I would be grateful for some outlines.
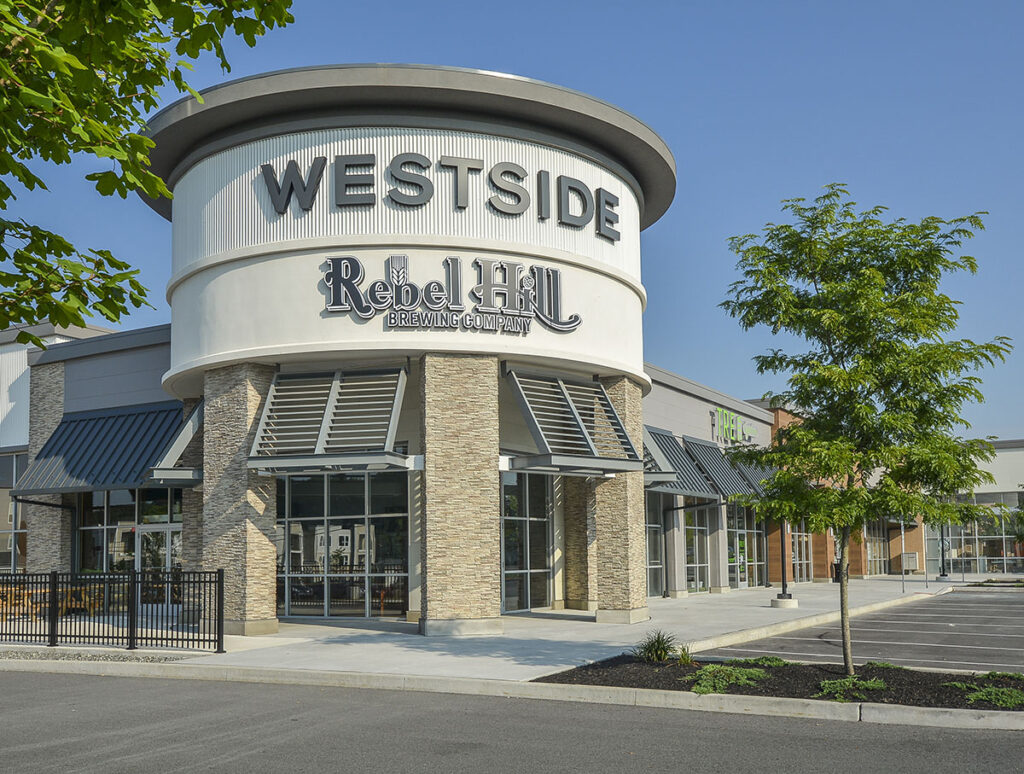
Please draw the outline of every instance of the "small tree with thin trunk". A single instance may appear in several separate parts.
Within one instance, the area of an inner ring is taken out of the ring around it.
[[[773,470],[763,484],[763,496],[746,499],[761,518],[790,522],[805,519],[812,532],[834,531],[839,548],[840,602],[844,660],[847,674],[854,675],[849,618],[848,593],[851,535],[875,519],[920,516],[926,524],[959,523],[985,515],[987,508],[957,501],[956,495],[993,479],[978,466],[995,452],[986,440],[963,438],[959,433],[970,426],[960,415],[964,404],[983,400],[976,370],[1003,360],[1012,347],[1008,338],[1000,336],[986,343],[950,338],[958,324],[958,302],[940,290],[952,274],[977,271],[975,258],[957,254],[963,242],[982,228],[981,213],[951,220],[929,217],[915,223],[900,219],[886,221],[883,206],[859,212],[843,184],[831,184],[811,203],[793,198],[782,203],[793,223],[766,225],[762,232],[730,239],[742,278],[732,284],[722,307],[746,329],[762,326],[793,338],[794,343],[755,357],[758,372],[786,374],[787,389],[764,396],[796,413],[799,421],[778,431],[772,447],[737,449],[735,457]]]

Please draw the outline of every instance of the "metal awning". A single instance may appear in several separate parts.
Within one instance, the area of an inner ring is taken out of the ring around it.
[[[670,432],[648,426],[645,433],[651,442],[652,450],[656,448],[668,462],[675,474],[673,480],[648,487],[649,491],[662,492],[669,494],[686,495],[704,498],[719,499],[720,495],[707,476],[704,475],[691,458],[686,454],[680,441]]]
[[[645,425],[644,429],[643,450],[644,474],[645,487],[649,488],[654,485],[674,482],[676,478],[676,473],[671,464],[660,448],[651,437],[651,428]]]
[[[749,483],[755,494],[760,496],[765,493],[761,485],[762,481],[769,478],[773,475],[774,471],[768,468],[741,462],[731,462],[738,469],[745,480]]]
[[[752,493],[752,487],[725,456],[717,444],[685,436],[683,438],[685,451],[708,478],[723,497]]]
[[[507,376],[540,453],[536,455],[511,457],[509,469],[576,475],[604,475],[617,472],[643,471],[644,466],[606,392],[600,382],[579,382],[554,377],[520,373],[510,370]]]
[[[182,423],[182,405],[175,401],[65,414],[11,494],[19,496],[138,488],[150,485],[169,485],[153,479],[153,468],[162,461],[170,460],[171,467],[176,461],[169,453],[188,422]],[[198,484],[198,477],[189,477],[187,483],[174,483],[175,487]]]
[[[274,472],[411,469],[414,463],[412,458],[395,450],[395,435],[406,383],[405,369],[383,371],[294,375],[278,374],[271,385],[248,461],[248,467]]]

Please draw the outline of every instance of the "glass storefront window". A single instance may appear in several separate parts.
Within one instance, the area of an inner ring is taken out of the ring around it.
[[[728,567],[729,580],[731,588],[743,588],[762,585],[765,579],[764,544],[764,526],[756,520],[753,509],[735,505],[727,505]]]
[[[646,493],[646,542],[647,564],[647,595],[659,597],[664,595],[665,589],[663,508],[663,496],[659,493]]]
[[[146,524],[165,523],[169,522],[168,493],[167,489],[148,489],[139,491],[139,523]]]
[[[0,455],[0,573],[25,572],[27,559],[27,538],[26,525],[21,510],[9,493],[27,468],[27,457],[22,454]]]
[[[279,575],[278,590],[278,614],[282,616],[314,616],[371,617],[403,615],[408,606],[408,473],[347,473],[324,476],[298,475],[278,480],[277,542]]]
[[[687,587],[690,593],[708,591],[709,587],[708,540],[708,530],[709,508],[698,508],[684,511]]]

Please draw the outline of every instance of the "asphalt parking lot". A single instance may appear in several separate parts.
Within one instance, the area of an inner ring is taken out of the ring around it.
[[[851,619],[855,662],[884,661],[899,665],[984,671],[1011,671],[1024,673],[1024,592],[954,592]],[[842,646],[838,624],[809,628],[770,638],[704,652],[699,655],[727,658],[745,658],[763,655],[775,655],[792,661],[842,663]]]

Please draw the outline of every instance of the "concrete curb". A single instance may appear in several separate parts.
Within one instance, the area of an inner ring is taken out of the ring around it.
[[[816,627],[840,621],[840,612],[835,610],[758,627],[730,632],[712,637],[683,643],[691,654],[768,638],[806,628]],[[850,618],[905,604],[950,593],[953,589],[947,588],[933,593],[918,592],[911,595],[868,604],[850,609]]]
[[[713,694],[699,695],[688,692],[466,678],[222,666],[171,663],[19,660],[0,660],[0,671],[169,679],[184,679],[269,684],[427,692],[590,703],[783,717],[807,718],[851,722],[1008,730],[1024,730],[1024,712],[957,710],[860,703],[838,703],[818,700]]]

